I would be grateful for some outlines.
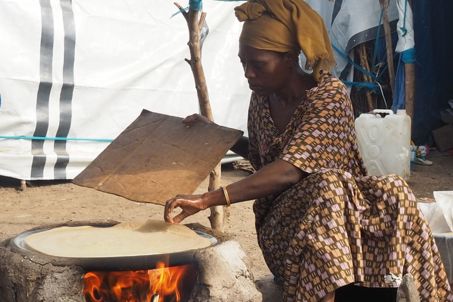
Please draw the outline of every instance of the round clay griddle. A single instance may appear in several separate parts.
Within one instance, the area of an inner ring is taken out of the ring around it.
[[[59,266],[79,266],[86,270],[92,271],[99,270],[107,270],[111,271],[120,270],[130,270],[151,269],[155,267],[158,262],[164,262],[169,266],[174,266],[193,263],[193,255],[198,249],[175,253],[119,257],[74,258],[50,256],[39,252],[28,247],[25,243],[25,238],[33,234],[49,230],[56,227],[67,226],[82,226],[86,225],[100,227],[109,227],[114,226],[118,222],[95,223],[70,222],[72,223],[39,227],[21,233],[14,238],[10,240],[9,244],[12,250],[28,257],[37,262],[44,263],[50,263]],[[212,246],[218,242],[216,238],[202,231],[192,228],[198,235],[206,238],[210,241]]]

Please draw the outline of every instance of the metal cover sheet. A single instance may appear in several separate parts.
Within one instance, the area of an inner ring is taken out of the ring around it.
[[[198,121],[189,128],[184,125],[181,118],[143,110],[138,118],[132,123],[84,170],[73,180],[74,184],[93,188],[101,191],[118,195],[134,201],[154,203],[164,205],[165,201],[177,194],[191,194],[209,174],[229,149],[242,135],[242,131]]]

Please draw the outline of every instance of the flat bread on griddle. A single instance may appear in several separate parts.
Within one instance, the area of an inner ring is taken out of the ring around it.
[[[197,233],[186,226],[182,225],[166,223],[162,221],[150,220],[145,223],[121,223],[111,227],[95,227],[89,226],[67,227],[68,226],[54,228],[49,230],[32,234],[25,238],[25,243],[27,247],[44,254],[57,257],[80,258],[116,257],[152,255],[180,252],[208,247],[213,243],[210,240],[197,234]]]

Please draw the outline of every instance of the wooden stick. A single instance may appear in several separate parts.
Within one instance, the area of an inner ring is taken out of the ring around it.
[[[366,47],[364,43],[360,45],[359,45],[357,49],[359,56],[361,66],[367,71],[370,72],[370,68],[367,55]],[[367,102],[368,106],[368,110],[371,111],[375,109],[374,100],[370,90],[368,88],[366,91]],[[364,81],[371,83],[373,82],[371,78],[368,74],[363,73],[363,77]]]
[[[186,20],[189,31],[189,40],[188,44],[191,56],[190,60],[186,59],[186,61],[190,64],[194,77],[198,98],[200,110],[201,114],[213,122],[213,116],[210,103],[205,76],[201,61],[201,44],[200,40],[201,34],[201,30],[205,22],[206,15],[203,11],[200,16],[200,12],[190,9],[187,13],[178,3],[174,3],[179,9]],[[209,218],[212,229],[218,232],[224,232],[224,206],[216,206],[211,208],[211,214]],[[210,174],[208,190],[211,191],[218,189],[220,187],[221,169],[220,162]]]
[[[20,185],[20,189],[21,191],[25,191],[27,187],[27,183],[26,180],[21,180]]]
[[[415,64],[413,63],[406,63],[405,66],[405,108],[408,115],[410,116],[411,120],[413,120],[415,99]],[[408,1],[411,8],[413,8],[413,4],[412,1]]]
[[[389,21],[388,12],[389,0],[379,0],[381,7],[383,10],[383,24],[385,36],[386,48],[387,60],[389,76],[389,83],[391,88],[392,98],[396,89],[394,87],[395,83],[395,76],[393,60],[393,48],[392,43],[391,30]]]
[[[415,89],[415,64],[411,63],[409,63],[404,65],[405,67],[405,108],[408,115],[413,119],[414,111]]]

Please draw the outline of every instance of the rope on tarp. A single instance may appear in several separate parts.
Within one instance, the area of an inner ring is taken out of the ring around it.
[[[225,2],[245,2],[248,0],[216,0],[214,1]],[[184,7],[184,11],[186,11],[186,13],[189,9],[189,7],[192,7],[192,0],[190,0],[189,5],[190,6]],[[202,5],[201,0],[198,0],[200,3],[193,4],[197,7],[199,7],[197,6]],[[175,16],[180,13],[182,12],[180,11],[179,11],[175,13],[171,16],[171,18]],[[200,6],[200,8],[198,9],[193,9],[197,11],[198,11],[202,9],[202,7]],[[193,1],[193,2],[197,2],[197,0]]]
[[[406,104],[405,103],[406,94],[405,85],[405,77],[406,77],[403,65],[406,64],[412,64],[416,62],[415,48],[411,48],[404,51],[400,53],[398,60],[397,68],[396,73],[396,83],[400,83],[396,87],[394,96],[393,97],[392,108],[394,111],[405,108]]]
[[[379,48],[380,50],[380,35],[382,24],[384,10],[382,9],[381,8],[381,12],[378,25],[377,28],[375,43],[374,47],[372,63],[372,66],[375,66],[376,64],[378,53]]]
[[[202,0],[189,0],[189,6],[191,10],[196,11],[201,11],[202,9]]]
[[[333,49],[341,56],[349,62],[354,68],[362,73],[371,77],[374,82],[361,82],[343,81],[344,84],[349,87],[364,88],[381,93],[387,108],[387,103],[385,99],[385,96],[382,90],[382,87],[378,80],[380,75],[371,71],[366,70],[360,65],[353,61],[350,57],[337,47],[333,43],[332,45]],[[381,41],[380,36],[381,28],[383,17],[383,11],[382,9],[377,27],[377,29],[374,49],[373,53],[372,66],[375,66],[377,59]],[[383,73],[387,67],[386,64],[379,74],[383,74]]]
[[[356,63],[346,54],[343,51],[333,44],[332,45],[333,49],[342,57],[348,61],[351,65],[359,71],[369,76],[374,80],[376,80],[376,75],[373,73],[365,69],[360,65]]]
[[[371,82],[358,82],[346,81],[342,81],[345,85],[349,87],[366,88],[370,90],[377,91],[379,90],[379,85],[375,83]]]
[[[22,140],[40,140],[61,141],[77,141],[98,142],[107,142],[109,143],[113,141],[113,139],[99,138],[81,138],[61,137],[53,137],[33,136],[12,136],[0,135],[0,139]]]

